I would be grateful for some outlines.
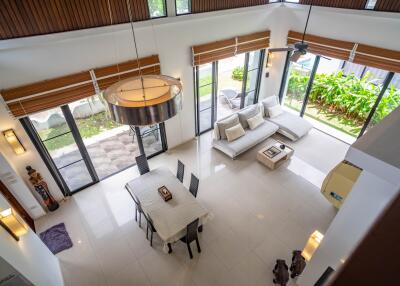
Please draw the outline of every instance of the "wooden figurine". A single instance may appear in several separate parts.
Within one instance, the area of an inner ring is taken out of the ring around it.
[[[273,270],[273,274],[275,275],[275,279],[274,277],[273,282],[274,284],[278,284],[282,286],[286,286],[286,285],[289,280],[289,274],[288,267],[285,262],[285,260],[279,259],[276,262],[276,264]]]
[[[301,255],[301,251],[299,250],[295,250],[293,251],[292,262],[290,268],[291,274],[291,278],[294,278],[300,275],[303,271],[306,265],[306,263],[305,258]]]
[[[57,201],[53,198],[49,191],[49,189],[47,184],[43,179],[43,178],[39,172],[38,172],[30,166],[27,166],[26,169],[28,171],[29,179],[30,183],[31,183],[42,198],[44,203],[50,212],[55,210],[58,209],[59,205]]]

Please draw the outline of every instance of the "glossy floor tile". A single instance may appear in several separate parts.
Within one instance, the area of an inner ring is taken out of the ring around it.
[[[134,203],[124,188],[126,182],[139,175],[136,167],[132,167],[89,188],[78,193],[62,204],[60,209],[35,222],[39,232],[63,221],[74,243],[74,247],[58,254],[66,285],[139,285],[149,286],[166,285],[187,285],[191,286],[212,285],[272,285],[272,269],[277,258],[284,258],[289,263],[293,249],[302,249],[309,235],[316,229],[324,233],[337,212],[318,191],[327,172],[343,159],[349,146],[317,130],[312,130],[309,135],[297,142],[288,142],[296,151],[290,161],[272,171],[256,161],[256,152],[263,146],[264,142],[234,160],[211,148],[211,133],[207,133],[198,138],[151,159],[149,167],[168,166],[175,174],[178,157],[186,165],[184,185],[189,186],[190,171],[200,178],[198,200],[214,214],[214,218],[204,226],[204,232],[200,234],[201,254],[193,247],[194,259],[190,261],[185,244],[178,242],[173,245],[174,252],[169,255],[163,252],[161,242],[155,234],[153,249],[145,237],[145,222],[140,229],[134,219]],[[275,135],[276,139],[287,141],[282,137]],[[289,285],[295,285],[295,281],[291,281]]]

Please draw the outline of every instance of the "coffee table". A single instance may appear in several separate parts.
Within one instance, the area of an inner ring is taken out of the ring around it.
[[[272,139],[270,139],[265,147],[258,151],[257,156],[257,160],[264,165],[271,169],[275,169],[276,168],[284,162],[290,159],[294,152],[294,149],[286,144],[280,141]],[[280,151],[279,153],[272,157],[271,157],[264,153],[269,149],[272,147],[274,147]],[[282,150],[280,147],[281,144],[285,145],[285,149]]]

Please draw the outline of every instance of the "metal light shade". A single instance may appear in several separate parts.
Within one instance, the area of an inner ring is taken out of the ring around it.
[[[112,119],[118,123],[127,125],[142,126],[151,125],[166,121],[176,115],[182,108],[182,85],[179,80],[168,76],[160,75],[145,75],[128,78],[111,85],[104,93]]]

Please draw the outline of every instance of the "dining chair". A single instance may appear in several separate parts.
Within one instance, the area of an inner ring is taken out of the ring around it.
[[[157,232],[155,228],[152,220],[149,214],[144,214],[145,217],[147,222],[146,237],[146,239],[148,239],[149,229],[150,231],[150,246],[152,246],[153,238],[154,231],[155,232]]]
[[[194,197],[197,197],[198,188],[199,184],[199,180],[195,175],[191,174],[191,179],[189,188],[190,194],[191,192]]]
[[[177,175],[178,180],[183,183],[184,176],[184,172],[185,166],[180,160],[178,160]]]
[[[139,213],[139,227],[141,227],[141,214],[144,214],[143,210],[141,206],[141,204],[137,197],[133,194],[132,193],[132,197],[135,203],[135,221],[137,221],[137,216]]]
[[[141,176],[149,172],[150,171],[147,159],[145,154],[138,156],[135,159]]]
[[[201,253],[201,250],[198,238],[198,234],[197,229],[198,231],[199,218],[198,218],[195,220],[187,225],[187,232],[185,237],[181,238],[181,241],[185,243],[186,243],[188,250],[190,258],[191,259],[193,258],[192,249],[191,251],[190,243],[194,241],[196,241],[197,249],[198,249],[198,253]]]

